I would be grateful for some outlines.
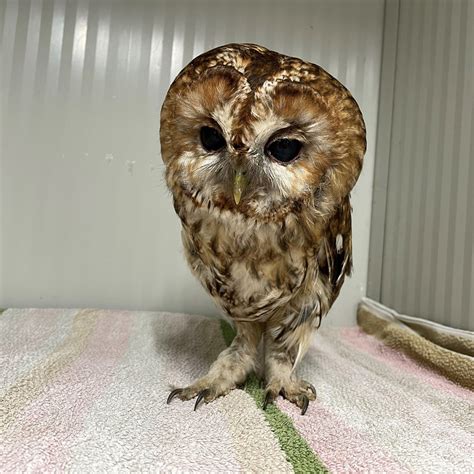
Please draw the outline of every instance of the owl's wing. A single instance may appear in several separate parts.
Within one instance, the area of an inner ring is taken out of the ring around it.
[[[352,267],[351,204],[348,196],[344,200],[331,219],[323,235],[319,240],[319,250],[317,254],[317,269],[316,278],[310,280],[314,286],[313,298],[303,307],[285,308],[285,316],[275,329],[274,333],[277,341],[288,339],[290,334],[305,323],[312,321],[318,328],[321,323],[321,319],[329,310],[340,291],[346,275],[350,275]]]
[[[331,219],[326,231],[317,256],[320,276],[324,279],[329,290],[330,296],[330,306],[334,302],[340,291],[346,275],[350,275],[352,268],[352,244],[351,221],[351,208],[349,196],[347,196]]]

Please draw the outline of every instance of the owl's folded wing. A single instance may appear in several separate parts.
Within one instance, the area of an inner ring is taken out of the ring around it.
[[[324,236],[317,256],[320,275],[320,277],[324,278],[331,291],[330,304],[335,300],[338,295],[346,275],[350,275],[352,268],[352,244],[351,221],[351,207],[348,195],[344,200],[331,219]]]

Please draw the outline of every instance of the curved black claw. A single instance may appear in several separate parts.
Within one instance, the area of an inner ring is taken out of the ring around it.
[[[305,395],[303,395],[303,404],[301,412],[301,415],[304,415],[306,412],[309,404],[309,400],[307,396]]]
[[[266,410],[268,404],[273,402],[275,398],[274,397],[271,392],[267,392],[263,403],[263,410]]]
[[[194,411],[196,411],[202,399],[210,392],[209,389],[205,389],[201,391],[198,394],[194,407]]]
[[[179,388],[176,389],[172,390],[167,399],[167,404],[171,404],[170,403],[173,399],[176,396],[183,391]]]
[[[308,387],[313,393],[316,398],[317,395],[316,390],[313,384],[312,384],[308,382]]]

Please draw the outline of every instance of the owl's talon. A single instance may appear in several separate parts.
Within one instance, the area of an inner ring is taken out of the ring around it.
[[[271,405],[275,399],[275,398],[271,392],[267,392],[265,398],[264,402],[263,403],[262,409],[265,410],[266,410],[267,406],[270,402]]]
[[[317,393],[315,388],[314,385],[308,382],[306,383],[308,383],[308,387],[314,395],[316,397],[317,397]]]
[[[175,397],[183,391],[183,389],[179,388],[172,390],[167,399],[167,404],[170,404],[174,397]]]
[[[301,415],[305,415],[306,412],[309,404],[309,400],[307,396],[305,395],[302,396],[303,400],[301,414]]]
[[[196,411],[201,401],[204,397],[210,393],[210,391],[209,389],[205,389],[201,391],[198,394],[194,407],[194,411]]]

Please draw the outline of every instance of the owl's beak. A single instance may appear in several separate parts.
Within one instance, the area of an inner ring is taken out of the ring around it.
[[[242,169],[237,169],[234,174],[233,187],[233,195],[235,203],[238,205],[245,190],[247,183],[247,179],[245,173]]]

